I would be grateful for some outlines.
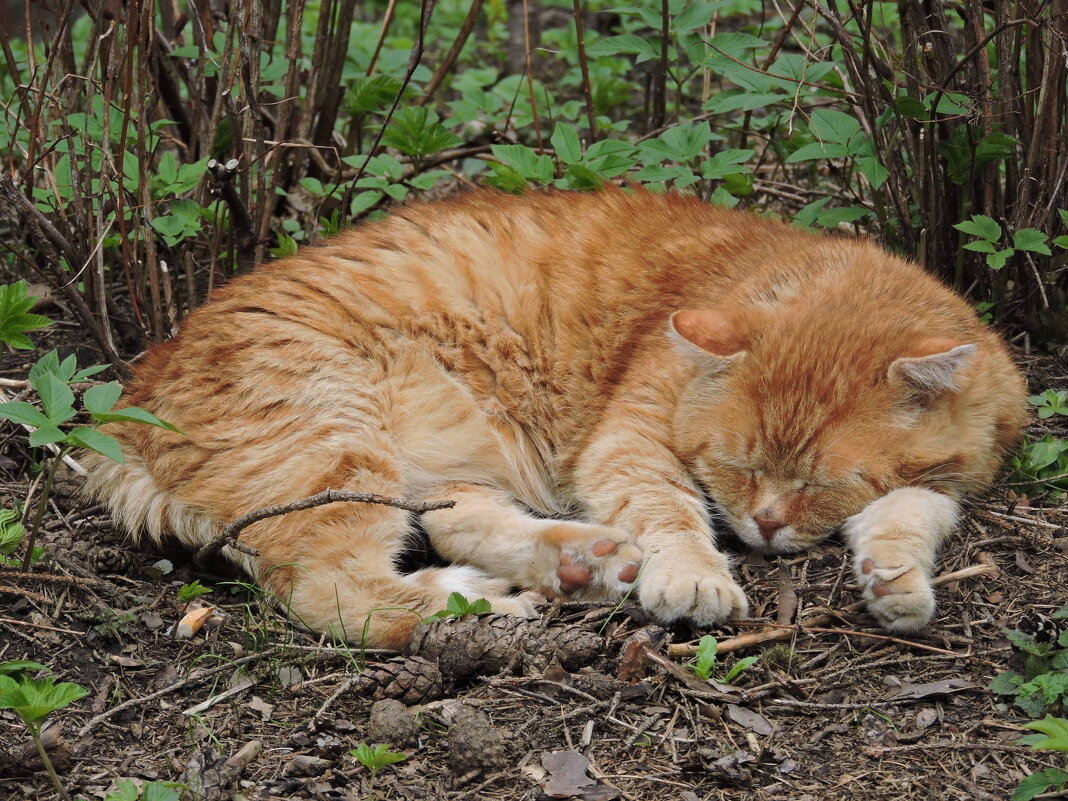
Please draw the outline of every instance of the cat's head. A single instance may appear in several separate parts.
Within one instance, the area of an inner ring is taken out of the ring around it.
[[[678,311],[672,316],[669,333],[679,351],[698,365],[697,377],[683,390],[674,424],[675,448],[741,539],[754,548],[775,552],[798,551],[820,540],[877,497],[906,484],[958,489],[991,470],[989,453],[995,450],[993,417],[962,390],[972,382],[978,347],[970,342],[874,321],[843,320],[849,310],[795,308],[790,310],[724,306],[710,309]]]

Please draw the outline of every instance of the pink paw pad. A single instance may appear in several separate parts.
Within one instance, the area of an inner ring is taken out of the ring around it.
[[[590,570],[576,563],[570,555],[563,552],[560,556],[560,564],[555,572],[560,582],[560,588],[563,593],[570,594],[589,584],[592,577]]]
[[[570,595],[594,582],[594,571],[602,569],[595,565],[591,566],[581,563],[576,557],[561,551],[558,565],[555,572],[560,584],[560,592]],[[589,547],[589,553],[596,559],[603,559],[617,554],[619,543],[606,539],[594,541]],[[636,581],[640,567],[639,563],[629,562],[615,570],[615,575],[620,582],[630,584]]]

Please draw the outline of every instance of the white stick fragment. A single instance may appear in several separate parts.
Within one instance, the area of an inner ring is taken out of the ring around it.
[[[214,611],[214,606],[206,606],[188,611],[177,625],[175,637],[187,639],[193,637],[202,628],[205,623],[211,616]]]

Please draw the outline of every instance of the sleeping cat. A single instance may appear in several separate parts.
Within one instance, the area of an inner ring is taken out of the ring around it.
[[[420,617],[444,608],[450,592],[489,599],[497,613],[531,614],[529,597],[508,595],[510,587],[591,600],[616,600],[631,590],[655,618],[707,626],[747,613],[747,601],[716,545],[706,497],[746,545],[774,553],[802,550],[841,526],[855,555],[855,572],[873,616],[891,631],[919,630],[935,611],[930,578],[938,542],[954,527],[960,494],[988,484],[1024,422],[1024,385],[998,336],[981,325],[968,305],[920,269],[863,241],[806,233],[782,223],[708,206],[695,198],[617,191],[513,195],[485,192],[409,207],[237,279],[189,316],[177,338],[154,349],[137,368],[127,399],[178,426],[182,434],[145,426],[108,425],[127,455],[123,466],[97,458],[89,487],[133,533],[176,537],[194,547],[214,539],[224,524],[257,507],[289,502],[331,487],[415,499],[452,498],[456,507],[422,515],[434,548],[453,565],[401,575],[394,565],[413,524],[406,512],[386,506],[339,502],[258,522],[241,535],[261,556],[224,551],[285,602],[296,621],[358,639],[369,616],[368,644],[396,648]]]

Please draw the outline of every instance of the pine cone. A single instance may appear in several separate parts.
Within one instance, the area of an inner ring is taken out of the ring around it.
[[[524,660],[523,645],[529,631],[530,621],[517,617],[491,614],[480,616],[469,615],[461,618],[451,618],[418,624],[411,634],[405,649],[405,654],[436,661],[443,674],[451,679],[463,679],[479,673],[490,675],[502,673],[521,666]]]
[[[606,649],[605,638],[595,633],[571,626],[549,626],[543,631],[529,638],[527,642],[528,666],[542,671],[554,659],[558,660],[563,668],[570,671],[592,664]]]
[[[453,712],[448,734],[448,764],[453,773],[458,777],[464,777],[473,772],[490,773],[503,767],[508,761],[504,742],[486,715],[467,706],[459,705]]]
[[[596,634],[569,626],[549,626],[540,620],[528,620],[512,616],[486,615],[439,620],[416,625],[405,649],[406,654],[436,661],[443,675],[452,680],[463,679],[477,674],[494,675],[504,673],[541,672],[555,657],[567,671],[592,663],[605,647],[605,640]]]
[[[396,699],[408,706],[426,702],[440,698],[443,693],[443,680],[442,673],[434,663],[422,658],[416,657],[395,657],[384,663],[367,666],[362,674],[355,680],[354,689],[361,694],[369,694],[374,700]]]
[[[133,561],[130,551],[111,546],[100,546],[93,549],[90,554],[91,565],[94,571],[100,574],[123,574],[129,570]]]

